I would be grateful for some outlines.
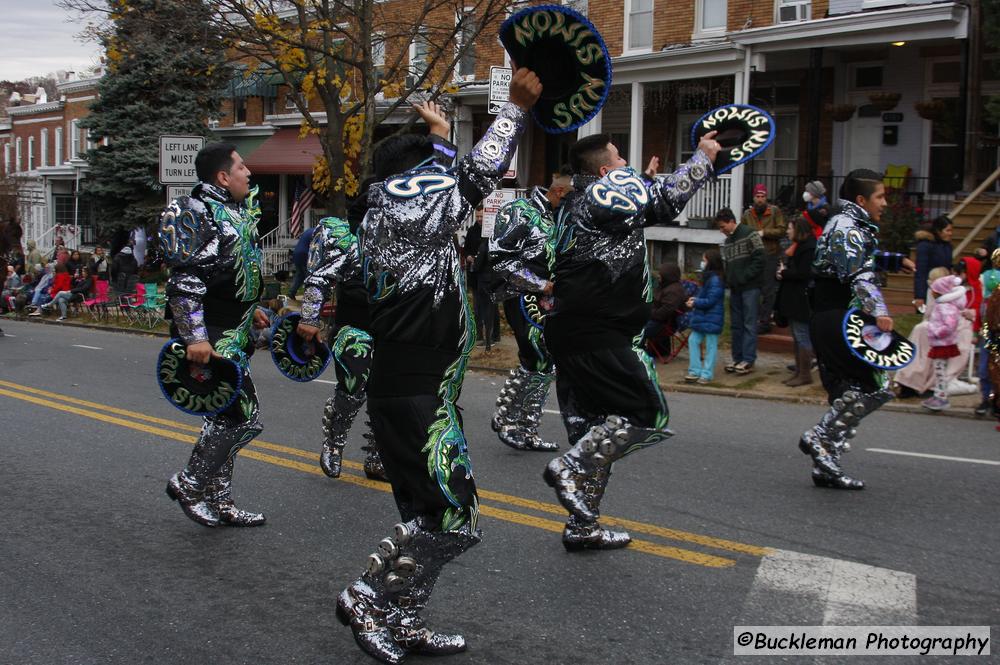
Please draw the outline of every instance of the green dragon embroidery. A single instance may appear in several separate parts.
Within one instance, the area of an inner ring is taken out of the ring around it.
[[[438,394],[443,403],[435,413],[436,420],[428,427],[428,440],[421,452],[427,456],[427,467],[429,475],[436,480],[441,491],[454,508],[446,511],[442,524],[442,530],[453,530],[464,522],[466,512],[472,520],[479,509],[464,506],[451,489],[449,483],[453,473],[459,469],[463,469],[467,479],[473,477],[467,442],[463,433],[455,404],[462,386],[471,350],[475,342],[475,325],[465,286],[464,273],[456,263],[454,277],[458,285],[461,302],[460,323],[462,330],[460,341],[460,356],[446,369]]]
[[[259,203],[255,200],[259,189],[255,186],[248,195],[238,213],[221,203],[210,199],[206,201],[210,208],[213,219],[217,225],[224,221],[229,222],[238,234],[238,244],[236,256],[236,276],[237,296],[244,302],[256,301],[260,292],[262,281],[262,252],[257,246],[257,224],[261,213]]]
[[[663,429],[667,427],[669,423],[669,412],[665,397],[659,385],[654,362],[649,354],[642,348],[643,338],[643,334],[640,333],[633,338],[632,344],[633,350],[644,366],[651,385],[655,388],[660,406],[655,419],[654,424],[654,429]]]
[[[359,385],[358,378],[353,375],[341,359],[346,352],[357,358],[365,358],[370,356],[372,348],[372,337],[365,331],[349,326],[344,326],[339,331],[333,345],[334,358],[347,375],[345,379],[345,387],[349,393],[353,394],[355,388]],[[359,377],[366,382],[368,377],[368,370]]]

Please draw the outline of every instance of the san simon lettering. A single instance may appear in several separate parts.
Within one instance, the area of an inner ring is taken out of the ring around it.
[[[731,157],[734,161],[740,160],[749,155],[767,143],[771,133],[769,119],[755,108],[721,107],[702,120],[702,126],[706,132],[716,129],[719,125],[732,121],[739,121],[751,128],[751,134],[741,145],[734,147],[729,150]]]
[[[844,329],[845,337],[852,349],[856,350],[865,361],[874,366],[882,368],[896,368],[907,365],[913,357],[914,347],[910,342],[897,338],[898,344],[890,346],[892,353],[884,353],[879,351],[866,342],[864,338],[865,321],[855,313],[850,313]]]
[[[582,42],[595,36],[583,23],[568,20],[564,13],[553,11],[538,11],[527,15],[514,26],[514,36],[518,43],[525,46],[544,37],[563,39],[572,48],[579,65],[587,66],[604,60],[605,56],[600,44],[596,41]],[[559,102],[553,106],[552,122],[559,127],[569,127],[574,121],[584,119],[596,106],[603,99],[605,83],[602,79],[593,77],[581,69],[577,71],[583,80],[576,93],[571,96],[567,102]]]

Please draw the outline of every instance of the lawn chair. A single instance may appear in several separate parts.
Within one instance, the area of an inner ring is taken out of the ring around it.
[[[139,315],[149,328],[153,328],[159,323],[164,321],[164,309],[166,305],[166,301],[165,290],[160,292],[157,283],[144,283],[144,298],[143,302],[139,307]]]
[[[681,309],[676,311],[676,317],[673,325],[665,324],[657,334],[645,340],[646,350],[662,364],[666,364],[675,359],[680,352],[687,348],[690,334],[691,311]],[[691,280],[681,280],[687,298],[695,297],[700,289],[699,285]]]
[[[83,301],[83,308],[91,317],[95,321],[106,319],[109,315],[108,309],[110,285],[108,281],[104,280],[95,280],[94,285],[94,297]]]
[[[140,308],[145,301],[145,284],[138,282],[135,286],[135,293],[120,295],[118,299],[118,309],[121,315],[131,324],[139,324],[141,312]]]

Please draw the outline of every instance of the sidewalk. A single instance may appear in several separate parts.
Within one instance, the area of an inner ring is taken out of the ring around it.
[[[738,398],[761,399],[803,404],[827,405],[826,394],[819,381],[818,372],[813,371],[814,381],[813,385],[794,388],[786,387],[780,382],[791,375],[785,366],[793,361],[790,355],[768,352],[759,353],[754,372],[748,375],[727,374],[722,367],[728,356],[726,349],[721,349],[714,379],[709,385],[688,384],[683,381],[688,362],[688,351],[684,351],[669,364],[656,363],[656,368],[660,384],[666,393],[681,392]],[[494,345],[488,354],[480,344],[473,348],[468,367],[473,370],[506,373],[517,365],[517,348],[512,335],[506,331],[499,345]],[[60,322],[44,317],[28,317],[27,322],[54,325],[60,325],[167,338],[168,334],[162,331],[131,328],[120,325],[89,322],[80,317]],[[935,414],[941,416],[975,418],[973,410],[979,403],[979,394],[951,396],[951,409]],[[926,414],[932,414],[920,406],[921,398],[895,399],[885,406],[885,410]],[[11,317],[0,315],[0,327]],[[992,419],[984,418],[984,425],[993,424]]]

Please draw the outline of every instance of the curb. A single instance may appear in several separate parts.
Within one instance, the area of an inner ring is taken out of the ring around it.
[[[709,388],[679,384],[666,384],[660,383],[660,387],[667,393],[671,392],[767,401],[776,401],[790,404],[827,406],[827,401],[821,398],[763,394],[758,391],[729,390],[717,388]],[[33,323],[64,326],[149,337],[169,338],[170,334],[154,331],[146,331],[74,322],[59,322],[38,317],[21,319]],[[917,405],[911,405],[889,402],[879,410],[886,411],[975,420],[990,421],[987,417],[978,418],[972,411],[951,410],[936,412],[930,412]],[[500,375],[508,375],[509,368],[504,369],[486,366],[469,364],[467,369],[479,372]],[[0,317],[1,321],[7,317]]]

